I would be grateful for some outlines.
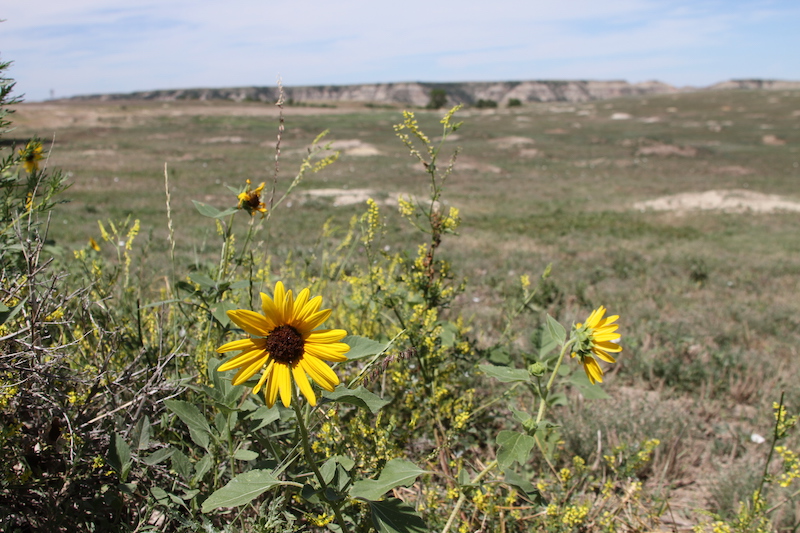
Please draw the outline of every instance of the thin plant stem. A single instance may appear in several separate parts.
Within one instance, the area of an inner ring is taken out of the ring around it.
[[[553,385],[559,369],[562,363],[566,353],[574,341],[571,339],[563,345],[557,361],[551,376],[545,388],[545,393],[540,396],[540,402],[536,422],[537,426],[542,420],[546,411],[547,397],[548,397]]]
[[[441,533],[447,533],[452,525],[461,507],[466,499],[463,489]],[[492,470],[499,463],[495,458],[487,464],[481,472],[477,474],[475,478],[471,480],[470,484],[476,484]]]
[[[303,450],[307,464],[309,465],[323,490],[327,489],[327,484],[314,458],[309,441],[308,432],[305,422],[305,417],[301,410],[297,396],[293,389],[293,408],[295,412],[298,429],[300,433]],[[328,502],[333,509],[337,521],[343,532],[349,533],[349,529],[341,513],[339,503]]]

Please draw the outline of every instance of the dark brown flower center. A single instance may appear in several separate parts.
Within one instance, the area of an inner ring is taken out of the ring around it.
[[[250,191],[248,195],[246,203],[250,208],[254,209],[258,209],[261,204],[260,197],[259,193],[254,191]]]
[[[281,325],[272,330],[266,339],[266,350],[273,359],[280,363],[287,364],[292,364],[301,359],[304,353],[304,342],[302,336],[296,329],[289,325]]]

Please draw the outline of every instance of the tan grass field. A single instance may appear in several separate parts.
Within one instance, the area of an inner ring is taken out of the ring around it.
[[[670,495],[664,530],[683,530],[696,519],[698,509],[735,510],[737,501],[749,497],[768,448],[753,435],[768,437],[772,423],[771,405],[784,390],[792,413],[800,406],[800,169],[800,91],[709,91],[578,104],[536,104],[513,109],[463,110],[457,116],[466,123],[448,143],[463,150],[445,188],[444,203],[458,207],[464,220],[460,236],[446,244],[445,252],[470,285],[459,304],[488,342],[501,323],[499,303],[522,273],[536,278],[550,262],[554,268],[539,304],[568,323],[602,303],[621,317],[624,352],[604,383],[613,400],[578,401],[562,413],[565,450],[589,455],[620,443],[649,438],[661,439],[647,484],[649,490]],[[20,104],[14,117],[16,128],[4,142],[38,134],[49,150],[48,165],[70,172],[72,185],[50,223],[50,238],[67,253],[99,235],[97,220],[142,219],[142,235],[148,235],[148,277],[166,267],[167,231],[163,165],[169,168],[179,263],[187,265],[210,261],[214,231],[195,212],[192,199],[223,209],[236,205],[236,196],[225,187],[273,181],[279,109],[265,104],[216,102],[63,102]],[[289,203],[275,213],[271,241],[277,250],[311,255],[322,223],[329,219],[343,231],[352,215],[363,212],[366,198],[375,198],[394,228],[400,224],[395,208],[397,196],[426,197],[428,182],[391,131],[402,110],[373,109],[353,104],[334,108],[286,107],[277,190],[288,185],[310,141],[323,129],[342,155],[334,166],[304,182]],[[435,135],[441,112],[417,111],[423,130]],[[402,229],[385,235],[387,250],[403,246],[406,233]],[[799,510],[786,506],[786,519]]]

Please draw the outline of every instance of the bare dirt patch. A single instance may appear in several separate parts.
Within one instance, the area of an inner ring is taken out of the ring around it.
[[[637,156],[668,156],[695,157],[697,154],[697,149],[689,146],[679,146],[660,143],[656,143],[650,145],[639,147],[636,153]]]
[[[504,137],[493,139],[489,142],[494,146],[504,149],[513,149],[534,144],[535,141],[531,138],[519,136],[507,136],[509,137]]]
[[[715,174],[720,174],[736,176],[741,176],[753,174],[755,170],[737,165],[729,165],[727,166],[714,167],[709,170]]]
[[[800,202],[792,201],[777,195],[770,195],[742,189],[730,189],[728,190],[714,190],[698,193],[685,193],[663,197],[648,201],[634,203],[633,208],[643,211],[649,210],[682,212],[695,211],[716,211],[738,213],[750,212],[755,213],[768,213],[784,211],[791,212],[800,212]]]
[[[770,146],[781,146],[786,144],[786,141],[772,134],[762,136],[762,144]]]
[[[374,146],[359,139],[349,139],[345,140],[338,140],[331,143],[331,148],[334,150],[340,150],[346,155],[359,157],[364,156],[369,156],[380,155],[379,150]]]

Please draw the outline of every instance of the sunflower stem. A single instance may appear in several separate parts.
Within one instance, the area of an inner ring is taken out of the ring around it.
[[[540,400],[536,423],[537,426],[543,420],[547,404],[547,397],[548,397],[553,385],[559,369],[570,346],[574,343],[574,339],[571,338],[570,340],[564,343],[551,376],[545,388],[543,395],[540,395]]]
[[[292,394],[293,396],[293,405],[300,434],[305,458],[307,463],[311,468],[320,485],[324,492],[327,488],[327,484],[315,460],[310,446],[307,427],[305,421],[305,417],[302,412],[297,395],[293,388]],[[328,501],[333,509],[336,519],[339,525],[344,533],[349,533],[349,529],[341,513],[340,504]]]

